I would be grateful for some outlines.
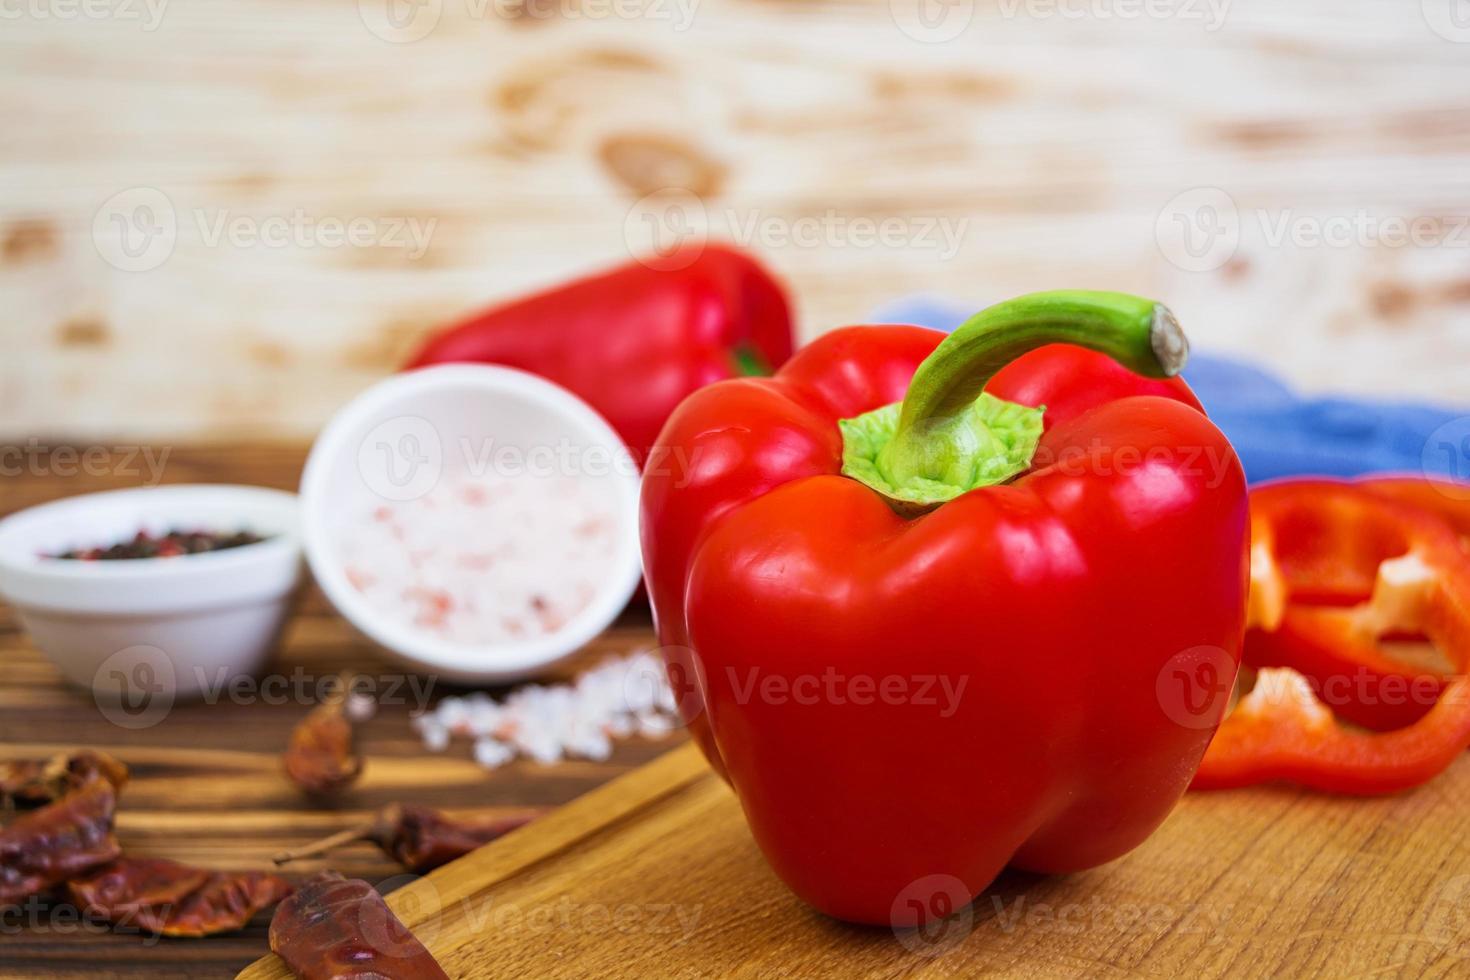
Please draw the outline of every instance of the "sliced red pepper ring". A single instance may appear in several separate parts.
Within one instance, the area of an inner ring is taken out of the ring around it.
[[[1463,546],[1470,550],[1470,484],[1450,482],[1446,480],[1406,477],[1377,477],[1359,481],[1355,484],[1376,494],[1391,497],[1432,512],[1451,525],[1461,537]]]
[[[1417,518],[1397,518],[1407,512],[1403,506],[1377,507],[1365,502],[1364,492],[1410,500],[1417,506],[1422,490],[1441,496],[1442,485],[1395,479],[1380,493],[1380,484],[1325,481],[1290,481],[1259,488],[1252,493],[1252,590],[1243,663],[1249,667],[1289,667],[1308,677],[1316,694],[1346,721],[1377,731],[1395,730],[1416,722],[1427,713],[1454,672],[1442,659],[1404,658],[1403,650],[1387,653],[1378,642],[1387,632],[1423,636],[1412,626],[1371,630],[1345,610],[1370,598],[1382,573],[1401,578],[1415,569],[1408,557],[1418,524],[1440,523],[1420,508]],[[1404,595],[1402,588],[1384,595]],[[1417,482],[1421,487],[1397,489]],[[1411,624],[1411,615],[1397,618]]]
[[[1423,783],[1450,765],[1470,743],[1470,562],[1453,529],[1432,514],[1353,485],[1323,481],[1299,481],[1263,487],[1251,495],[1255,550],[1269,556],[1252,578],[1273,592],[1252,606],[1253,623],[1267,628],[1279,613],[1277,633],[1289,625],[1320,654],[1338,653],[1317,667],[1340,672],[1309,677],[1288,665],[1261,665],[1256,684],[1221,725],[1204,758],[1193,785],[1201,789],[1234,787],[1269,781],[1288,781],[1325,791],[1367,795],[1395,792]],[[1347,669],[1429,678],[1442,686],[1437,701],[1415,721],[1392,732],[1367,732],[1346,728],[1319,696],[1325,680]],[[1381,637],[1404,634],[1426,635],[1451,662],[1456,673],[1448,679],[1400,664],[1381,651]],[[1318,602],[1339,602],[1360,592],[1370,582],[1368,598],[1351,605],[1302,607],[1291,604],[1301,595]]]

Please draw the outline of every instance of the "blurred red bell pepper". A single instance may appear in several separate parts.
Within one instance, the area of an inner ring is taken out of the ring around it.
[[[642,461],[669,414],[686,395],[711,382],[738,376],[767,374],[789,359],[793,345],[790,309],[783,288],[750,256],[718,244],[699,244],[655,264],[631,263],[481,312],[433,337],[410,361],[407,368],[462,361],[497,363],[532,372],[570,389],[601,413]]]
[[[1454,526],[1424,507],[1431,484],[1410,488],[1402,481],[1351,483],[1322,480],[1293,480],[1261,486],[1251,493],[1254,588],[1274,597],[1269,603],[1253,603],[1255,618],[1246,643],[1246,662],[1261,669],[1255,685],[1221,726],[1195,778],[1195,788],[1225,788],[1281,779],[1324,791],[1357,794],[1390,793],[1423,783],[1446,768],[1470,743],[1470,561]],[[1452,663],[1449,671],[1408,663],[1380,648],[1381,638],[1427,636]],[[1339,718],[1373,730],[1366,733],[1342,727]]]
[[[1175,374],[1186,356],[1183,334],[1161,304],[1114,293],[1045,293],[991,307],[948,336],[908,326],[854,327],[828,333],[797,354],[773,379],[724,381],[694,394],[675,411],[654,451],[671,464],[646,470],[641,499],[646,578],[680,708],[706,756],[737,791],[760,848],[792,890],[823,912],[857,922],[912,925],[978,893],[1008,864],[1045,872],[1074,871],[1114,859],[1147,838],[1183,793],[1222,713],[1240,654],[1248,576],[1245,481],[1234,452]],[[1177,702],[1171,676],[1202,658],[1220,671],[1219,685],[1189,705]]]

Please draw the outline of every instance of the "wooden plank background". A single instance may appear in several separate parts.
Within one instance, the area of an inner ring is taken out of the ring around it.
[[[888,299],[921,290],[977,305],[1020,291],[1063,285],[1104,286],[1156,294],[1172,303],[1201,348],[1259,353],[1310,388],[1465,398],[1463,369],[1470,348],[1470,31],[1451,19],[1455,0],[1098,0],[494,0],[135,0],[15,0],[0,29],[0,437],[306,437],[351,394],[394,367],[428,327],[459,311],[625,257],[646,240],[650,213],[672,235],[687,212],[641,201],[659,188],[685,188],[713,236],[745,238],[794,286],[804,335],[863,318]],[[163,220],[137,208],[161,196],[177,227],[173,249],[152,269],[119,269],[114,220]],[[1177,266],[1179,218],[1206,231],[1222,192],[1239,217],[1238,250],[1201,272]],[[1369,224],[1343,245],[1272,244],[1279,222],[1309,230],[1330,219]],[[1429,221],[1428,240],[1400,247],[1366,240],[1392,219]],[[366,219],[373,243],[340,247],[311,229]],[[394,243],[393,222],[414,220],[432,231],[422,255]],[[302,243],[275,245],[250,240],[276,222],[307,229]],[[897,220],[899,242],[873,245],[853,222]],[[415,41],[387,27],[390,10],[433,29]],[[961,233],[953,254],[925,238],[939,221]],[[211,234],[241,221],[245,237]]]
[[[272,855],[359,822],[388,802],[416,801],[464,814],[507,815],[555,807],[681,743],[683,737],[622,740],[608,762],[571,761],[548,767],[517,763],[490,774],[472,762],[468,741],[456,740],[443,755],[427,753],[409,723],[412,703],[381,704],[374,719],[361,728],[361,748],[368,762],[361,780],[330,808],[311,804],[286,780],[279,761],[291,729],[311,707],[294,691],[350,667],[387,684],[404,672],[355,636],[313,588],[305,593],[268,672],[288,681],[289,703],[247,699],[175,705],[157,724],[134,730],[111,723],[87,694],[65,684],[0,602],[0,759],[41,757],[76,746],[104,747],[130,765],[133,778],[120,797],[118,836],[127,855],[163,856],[216,869],[270,869]],[[0,917],[0,977],[136,978],[229,977],[266,951],[267,914],[240,933],[201,940],[153,940],[82,923],[65,906],[40,906]],[[234,481],[293,488],[305,453],[294,447],[238,446],[176,453],[166,471],[166,482]],[[128,483],[126,477],[76,475],[0,479],[0,516],[39,500]],[[329,856],[289,866],[292,875],[327,867],[394,887],[404,872],[370,845],[355,845]],[[617,626],[556,672],[563,679],[606,656],[652,644],[647,612],[633,608]],[[430,689],[434,701],[454,688],[440,681]]]

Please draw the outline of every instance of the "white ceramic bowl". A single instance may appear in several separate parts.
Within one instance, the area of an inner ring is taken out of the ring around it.
[[[262,488],[220,485],[176,485],[105,492],[71,497],[23,510],[0,522],[0,589],[35,642],[71,682],[91,689],[99,699],[159,695],[168,701],[220,689],[219,685],[258,672],[268,657],[284,621],[301,574],[296,498],[292,494]],[[103,561],[60,560],[41,556],[128,540],[141,529],[158,535],[173,529],[250,530],[268,540],[217,552],[162,558]]]
[[[363,392],[331,420],[311,449],[300,488],[304,550],[315,579],[339,612],[370,640],[419,671],[468,682],[506,682],[530,677],[577,651],[612,623],[637,589],[641,571],[637,525],[638,471],[620,438],[596,411],[564,388],[529,373],[489,364],[452,364],[395,375]],[[530,454],[547,447],[564,447],[579,461],[577,479],[595,480],[618,516],[611,569],[581,612],[554,632],[517,641],[472,646],[448,640],[380,610],[349,582],[337,546],[355,519],[387,501],[408,501],[428,493],[446,473],[471,472],[489,449]]]

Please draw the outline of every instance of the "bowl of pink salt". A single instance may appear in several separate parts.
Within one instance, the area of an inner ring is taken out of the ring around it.
[[[332,418],[311,449],[300,488],[304,550],[311,570],[330,602],[368,639],[418,670],[459,680],[504,682],[531,677],[580,649],[613,622],[636,590],[641,570],[637,532],[638,466],[615,432],[591,407],[564,388],[525,372],[492,365],[454,364],[397,375],[366,390]]]

